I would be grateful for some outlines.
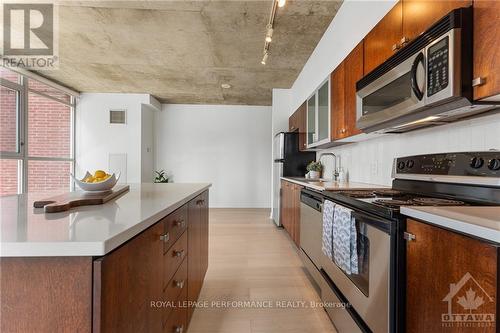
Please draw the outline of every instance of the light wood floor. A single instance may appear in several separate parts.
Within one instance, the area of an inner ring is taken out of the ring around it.
[[[304,272],[301,261],[292,242],[287,236],[284,230],[276,228],[269,219],[269,210],[259,209],[211,209],[210,214],[210,224],[209,267],[199,300],[210,304],[214,301],[269,301],[273,305],[277,301],[306,301],[308,305],[310,301],[320,302],[319,298]],[[209,307],[195,309],[188,333],[336,333],[325,312],[319,308],[231,308],[220,308]]]

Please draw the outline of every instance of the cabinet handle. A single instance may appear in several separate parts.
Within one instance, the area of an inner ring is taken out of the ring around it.
[[[296,129],[294,128],[296,127],[292,126],[290,131],[294,131]]]
[[[175,257],[181,257],[183,256],[185,251],[183,250],[174,250],[173,253]]]
[[[400,44],[400,48],[404,46],[409,43],[410,39],[409,38],[404,36],[404,37],[401,38]]]
[[[183,280],[179,281],[175,281],[175,287],[182,289],[184,287],[185,281]]]
[[[472,80],[472,85],[473,87],[482,85],[486,83],[486,81],[484,77],[477,77]]]
[[[160,235],[160,240],[166,243],[167,242],[169,241],[169,233],[165,233],[167,234]]]
[[[346,131],[346,130],[345,128],[341,129],[340,133],[341,132],[343,135]]]
[[[396,44],[393,44],[392,49],[392,51],[396,51],[400,49],[400,45],[398,43],[394,43]]]
[[[200,206],[205,204],[205,200],[199,200],[195,203]]]
[[[174,221],[174,224],[175,226],[183,228],[185,226],[185,222],[182,218],[181,220],[178,220]]]
[[[408,232],[404,232],[403,237],[405,240],[410,241],[414,241],[416,240],[416,236],[413,234]]]
[[[182,325],[180,326],[176,326],[174,332],[177,333],[183,333],[184,329],[184,326]]]

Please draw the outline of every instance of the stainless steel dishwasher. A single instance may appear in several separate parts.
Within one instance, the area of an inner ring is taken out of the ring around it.
[[[319,271],[321,267],[322,249],[321,251],[322,241],[322,215],[323,199],[321,195],[312,191],[306,190],[302,190],[300,200],[301,200],[300,213],[300,236],[301,258],[306,268],[318,285],[321,285],[321,275]]]

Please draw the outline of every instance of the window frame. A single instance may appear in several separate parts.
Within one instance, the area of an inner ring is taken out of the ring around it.
[[[17,141],[19,150],[18,152],[0,152],[0,159],[13,159],[18,161],[18,194],[28,193],[28,161],[62,161],[71,163],[70,169],[72,174],[74,174],[75,168],[75,156],[76,146],[75,139],[76,119],[75,115],[76,105],[78,95],[69,93],[64,87],[59,87],[55,84],[49,84],[46,79],[37,79],[34,74],[28,76],[23,73],[16,73],[20,75],[20,83],[15,83],[0,77],[0,85],[7,88],[18,92],[18,128],[19,128]],[[55,157],[29,156],[28,141],[29,128],[28,124],[29,96],[30,93],[38,95],[69,107],[70,109],[70,157]],[[70,103],[66,102],[44,93],[29,88],[29,80],[34,80],[58,90],[70,96]],[[69,190],[74,190],[74,183],[70,177]]]

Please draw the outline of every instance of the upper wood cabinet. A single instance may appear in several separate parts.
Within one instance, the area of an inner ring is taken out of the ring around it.
[[[343,137],[351,137],[362,132],[356,127],[357,114],[356,107],[356,83],[363,77],[364,69],[364,56],[363,52],[364,48],[364,43],[362,40],[351,52],[344,61],[345,74],[344,103],[344,122],[342,131]]]
[[[289,131],[294,132],[298,131],[299,135],[299,150],[304,150],[307,148],[306,137],[306,131],[307,133],[306,124],[306,114],[307,110],[306,101],[289,117]]]
[[[356,126],[356,82],[363,77],[363,41],[358,44],[338,67],[331,73],[331,116],[332,140],[342,139],[348,137],[361,133],[361,132]]]
[[[407,41],[413,40],[441,18],[454,9],[462,7],[469,7],[473,2],[469,0],[448,0],[444,1],[428,0],[402,0],[403,33],[403,37]]]
[[[402,37],[402,24],[403,20],[402,15],[402,3],[398,2],[386,15],[366,36],[364,40],[364,73],[365,75],[381,64],[396,52]]]
[[[478,322],[446,321],[453,318],[452,314],[463,315],[478,315],[493,314],[493,321],[497,317],[498,277],[498,248],[485,242],[413,220],[408,220],[407,231],[415,236],[413,240],[407,242],[406,323],[406,333],[429,332],[496,332],[495,322],[482,321]],[[460,326],[464,324],[472,324],[483,325],[475,327]]]
[[[425,31],[434,23],[454,9],[471,5],[471,0],[448,0],[444,1],[426,0],[402,0],[396,4],[378,24],[369,32],[365,38],[364,55],[364,74],[367,74],[381,64],[396,52],[401,49],[412,40]]]
[[[482,81],[473,88],[474,99],[478,100],[495,95],[500,94],[500,1],[495,0],[491,1],[475,1],[473,13],[474,18],[473,49],[474,54],[473,69],[473,76],[476,81]]]

